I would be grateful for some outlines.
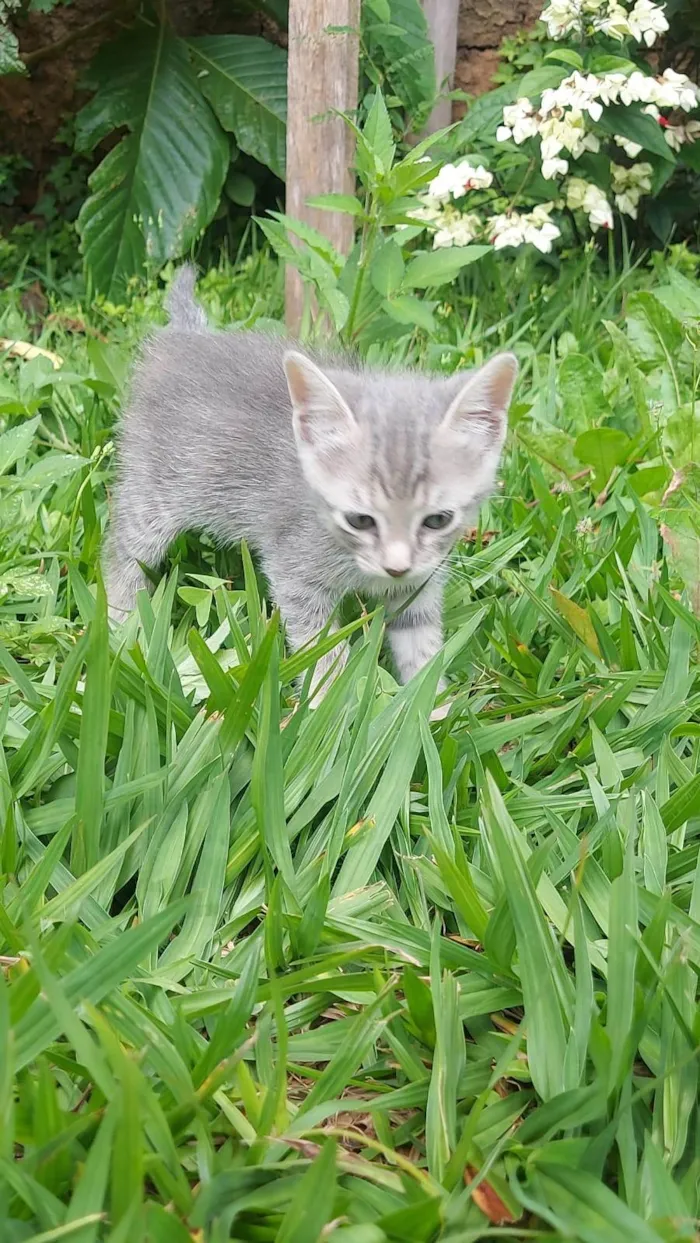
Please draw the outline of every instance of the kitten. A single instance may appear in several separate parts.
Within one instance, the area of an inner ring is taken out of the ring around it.
[[[150,338],[134,376],[130,403],[121,428],[118,476],[107,551],[107,590],[112,618],[124,618],[147,581],[138,563],[156,567],[179,532],[199,528],[225,543],[245,539],[260,557],[293,649],[308,643],[328,623],[343,595],[357,591],[387,604],[389,643],[400,679],[406,682],[442,647],[441,609],[446,557],[479,503],[491,492],[506,431],[508,406],[517,370],[515,357],[502,353],[476,371],[446,379],[360,366],[342,356],[323,358],[284,340],[254,332],[212,332],[194,297],[194,270],[187,265],[178,272],[169,297],[170,325]],[[342,666],[346,653],[337,649],[317,662],[313,689],[326,685],[330,668]]]

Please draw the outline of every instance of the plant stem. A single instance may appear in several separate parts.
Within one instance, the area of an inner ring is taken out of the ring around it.
[[[347,323],[345,327],[345,332],[349,340],[352,340],[367,268],[372,256],[377,233],[378,225],[376,217],[376,196],[372,193],[369,208],[368,219],[363,226],[360,245],[360,255],[358,260],[355,284]]]

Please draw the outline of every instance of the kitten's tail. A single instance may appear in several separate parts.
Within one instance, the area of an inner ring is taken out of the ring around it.
[[[171,285],[166,298],[166,307],[169,313],[171,326],[177,330],[195,332],[204,332],[208,326],[205,312],[194,296],[196,277],[195,268],[188,263],[179,268]]]

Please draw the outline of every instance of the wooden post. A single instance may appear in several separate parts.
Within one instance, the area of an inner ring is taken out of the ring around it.
[[[447,82],[449,90],[453,87],[457,53],[458,31],[459,0],[423,0],[423,6],[435,52],[436,76],[438,87],[442,87]],[[424,133],[429,134],[449,125],[452,118],[452,102],[443,98],[434,108],[425,126]]]
[[[352,113],[358,106],[360,0],[289,0],[288,92],[286,212],[323,232],[338,250],[346,254],[351,248],[355,236],[352,216],[307,207],[306,199],[324,193],[355,193],[355,180],[352,168],[354,145],[352,131],[340,117],[331,113],[333,109]],[[304,289],[298,273],[289,264],[286,274],[286,323],[292,334],[299,331],[304,303]],[[332,27],[348,28],[346,33],[330,33]]]

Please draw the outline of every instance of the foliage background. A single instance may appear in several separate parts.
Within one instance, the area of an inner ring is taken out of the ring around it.
[[[398,688],[381,654],[381,619],[351,602],[346,619],[353,658],[318,711],[296,689],[335,636],[291,657],[247,551],[179,539],[157,589],[122,629],[109,630],[98,559],[110,498],[115,427],[133,355],[149,326],[160,321],[171,237],[152,214],[119,233],[124,254],[142,266],[141,241],[156,239],[159,271],[88,296],[67,205],[85,201],[85,174],[96,166],[87,218],[122,207],[106,192],[105,159],[123,188],[153,148],[131,56],[116,59],[72,134],[98,146],[54,170],[42,233],[32,221],[8,228],[2,251],[0,426],[0,1232],[4,1243],[243,1243],[437,1243],[494,1239],[664,1243],[696,1239],[700,1207],[697,980],[700,963],[700,528],[698,524],[699,255],[692,242],[648,249],[613,237],[549,254],[467,247],[438,252],[395,237],[414,192],[435,173],[404,132],[421,107],[407,91],[429,67],[419,46],[397,60],[383,5],[366,11],[358,245],[347,261],[308,231],[298,256],[339,334],[369,359],[449,371],[478,364],[498,347],[516,350],[522,367],[500,489],[457,549],[446,601],[446,652],[408,687]],[[251,178],[253,206],[234,202],[196,244],[204,267],[199,291],[214,324],[271,328],[282,317],[282,253],[292,227],[258,165],[200,90],[221,178]],[[177,93],[193,89],[188,50],[156,24],[138,49]],[[454,702],[446,722],[427,724],[443,662]],[[509,49],[504,76],[543,52],[539,37]],[[212,164],[203,169],[202,213],[216,198]],[[18,171],[4,166],[9,224]]]

